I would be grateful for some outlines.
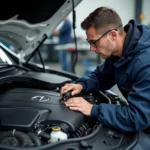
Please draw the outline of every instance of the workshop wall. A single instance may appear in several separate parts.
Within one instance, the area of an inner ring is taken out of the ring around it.
[[[142,21],[142,23],[150,26],[150,9],[149,8],[150,4],[150,0],[143,0],[142,12],[143,16],[141,23]]]
[[[83,0],[76,8],[76,35],[79,37],[86,37],[85,32],[81,29],[80,25],[84,18],[91,12],[98,7],[103,6],[107,6],[112,8],[118,12],[122,19],[123,23],[124,26],[130,19],[134,18],[135,10],[134,11],[135,5],[135,0]],[[72,13],[70,13],[69,17],[72,21]],[[147,7],[150,6],[149,4]],[[150,0],[146,0],[148,1]]]

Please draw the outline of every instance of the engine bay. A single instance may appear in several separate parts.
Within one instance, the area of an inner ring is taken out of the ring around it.
[[[0,103],[0,129],[2,132],[0,139],[0,144],[7,144],[12,146],[31,147],[39,146],[50,142],[50,134],[53,127],[60,127],[62,131],[66,133],[68,138],[75,138],[85,135],[89,134],[94,126],[89,126],[89,118],[78,112],[72,111],[67,108],[60,100],[60,96],[58,92],[26,88],[15,88],[5,92],[1,94]],[[89,100],[94,102],[94,97],[90,96]],[[19,141],[22,139],[24,141]]]
[[[0,86],[2,87],[0,91],[0,149],[2,147],[9,146],[5,149],[12,148],[35,148],[45,146],[51,147],[51,144],[57,143],[61,141],[68,142],[71,140],[77,141],[77,144],[82,138],[90,141],[90,140],[94,138],[102,142],[101,145],[102,146],[109,149],[109,144],[113,146],[118,145],[124,145],[130,143],[133,139],[132,134],[127,134],[115,130],[108,127],[103,127],[101,123],[95,118],[81,114],[80,112],[70,110],[62,103],[59,88],[66,82],[62,82],[63,78],[62,77],[59,79],[60,83],[53,80],[53,82],[49,81],[52,75],[50,75],[48,79],[48,74],[43,76],[44,73],[35,74],[30,72],[24,74],[11,76],[4,78],[0,81]],[[126,105],[118,96],[113,94],[109,92],[103,92],[101,91],[96,93],[81,93],[75,96],[83,97],[84,98],[91,103],[96,104],[105,103]],[[96,136],[99,135],[100,139]],[[109,141],[109,143],[105,141]]]

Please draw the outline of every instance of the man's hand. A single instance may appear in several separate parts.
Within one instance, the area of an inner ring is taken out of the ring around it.
[[[77,111],[79,111],[85,115],[90,116],[93,105],[81,97],[76,97],[68,99],[67,103],[66,101],[65,104],[68,108],[69,106],[69,109]]]
[[[58,29],[55,29],[53,34],[57,36],[61,33],[60,32]]]
[[[71,94],[72,96],[76,94],[80,93],[83,88],[81,84],[72,84],[66,83],[61,89],[60,95],[62,96],[62,94],[68,91],[72,91]]]

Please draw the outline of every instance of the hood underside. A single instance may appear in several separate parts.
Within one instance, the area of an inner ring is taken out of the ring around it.
[[[18,51],[22,53],[22,57],[24,57],[28,55],[34,51],[40,44],[43,40],[50,36],[53,32],[53,31],[62,20],[73,10],[73,6],[77,6],[81,0],[54,0],[56,1],[47,0],[31,1],[25,0],[27,1],[10,1],[4,0],[3,5],[0,10],[0,40],[1,40],[8,43],[14,47],[16,51]]]

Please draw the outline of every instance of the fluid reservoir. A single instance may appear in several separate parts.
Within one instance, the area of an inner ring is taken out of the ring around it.
[[[56,126],[52,128],[52,131],[50,135],[51,140],[51,144],[52,143],[59,141],[68,139],[67,134],[62,131],[61,132],[61,128],[57,126]]]

